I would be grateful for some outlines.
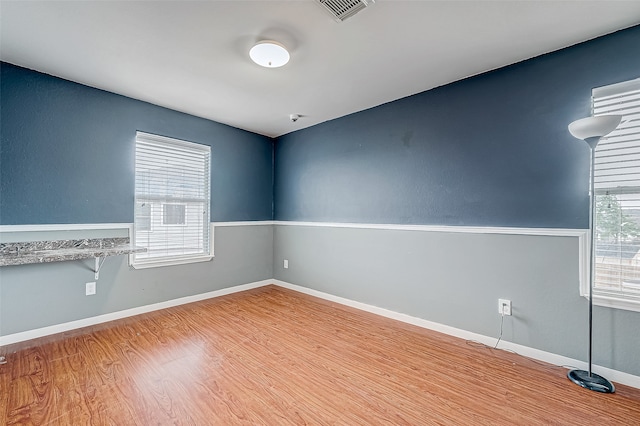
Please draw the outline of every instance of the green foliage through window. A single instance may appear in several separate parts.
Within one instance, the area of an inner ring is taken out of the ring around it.
[[[607,194],[596,196],[596,239],[602,241],[607,241],[611,243],[627,242],[640,237],[640,225],[630,213],[626,213],[616,195],[607,193]]]

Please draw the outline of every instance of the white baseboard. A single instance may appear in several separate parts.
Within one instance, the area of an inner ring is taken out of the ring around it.
[[[172,307],[243,291],[260,287],[267,285],[272,284],[272,279],[255,282],[231,287],[200,294],[180,298],[124,310],[68,322],[40,328],[12,334],[0,336],[0,346],[7,345],[76,329],[99,324],[115,320]]]
[[[476,341],[491,346],[496,345],[496,338],[483,335],[449,326],[370,305],[311,289],[279,280],[272,280],[273,283],[279,286],[347,306],[420,327],[467,340]],[[516,352],[523,356],[556,365],[582,369],[588,368],[586,362],[506,341],[501,339],[499,349],[505,349]],[[640,389],[640,377],[627,373],[601,366],[593,365],[592,371],[615,382]]]

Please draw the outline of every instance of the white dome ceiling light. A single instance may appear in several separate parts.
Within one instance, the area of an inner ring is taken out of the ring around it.
[[[269,68],[275,68],[283,66],[289,62],[290,55],[286,48],[281,44],[275,41],[269,40],[261,41],[252,47],[249,53],[250,58],[258,65]]]

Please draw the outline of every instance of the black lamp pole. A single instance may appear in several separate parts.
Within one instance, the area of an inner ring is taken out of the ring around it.
[[[570,380],[582,387],[595,391],[605,393],[615,393],[615,387],[609,380],[597,374],[592,372],[593,309],[593,288],[595,277],[595,230],[594,226],[596,214],[595,183],[595,150],[600,139],[614,130],[621,121],[621,116],[608,115],[604,116],[590,117],[575,121],[569,125],[569,130],[574,137],[584,140],[590,147],[590,188],[589,192],[590,206],[589,222],[590,240],[590,254],[589,259],[590,263],[589,286],[589,327],[588,370],[573,369],[569,371],[567,375]]]

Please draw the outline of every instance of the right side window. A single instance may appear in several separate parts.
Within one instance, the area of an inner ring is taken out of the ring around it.
[[[623,116],[622,121],[618,128],[600,141],[596,149],[594,170],[596,207],[595,228],[595,259],[594,302],[598,304],[625,309],[640,311],[640,78],[634,80],[593,89],[592,94],[592,116],[614,114]]]

